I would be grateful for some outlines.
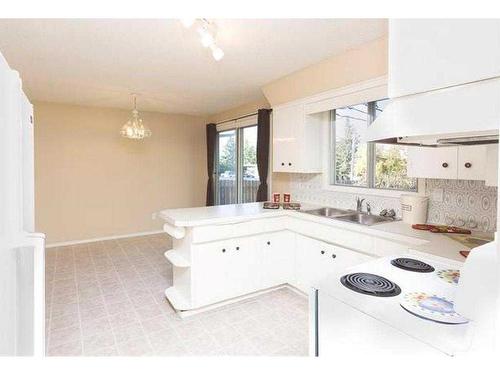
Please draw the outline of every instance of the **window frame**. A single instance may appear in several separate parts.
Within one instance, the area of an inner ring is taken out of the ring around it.
[[[329,110],[328,127],[329,136],[327,137],[329,145],[328,148],[328,161],[327,174],[325,183],[327,190],[338,191],[357,194],[366,194],[393,197],[399,197],[403,194],[419,195],[423,188],[423,180],[416,178],[416,190],[407,190],[391,188],[379,188],[375,186],[376,152],[376,142],[367,142],[367,186],[340,184],[336,182],[335,170],[336,160],[336,141],[335,110],[361,104],[368,104],[368,128],[376,118],[375,114],[376,108],[375,103],[386,98],[382,98],[367,102],[347,105],[343,107],[336,108]]]
[[[220,201],[219,188],[219,139],[220,133],[234,130],[236,134],[236,138],[235,142],[236,146],[236,202],[231,204],[243,204],[242,200],[243,196],[243,166],[244,138],[243,134],[245,128],[257,127],[258,125],[256,122],[255,124],[242,126],[236,126],[229,128],[223,128],[216,131],[216,141],[215,160],[214,164],[215,170],[215,176],[214,187],[215,199],[214,201],[215,205],[221,205]]]

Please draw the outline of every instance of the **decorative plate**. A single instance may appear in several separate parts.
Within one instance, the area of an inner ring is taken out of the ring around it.
[[[400,303],[401,307],[407,311],[421,318],[441,323],[450,324],[463,324],[469,321],[454,311],[454,303],[446,298],[434,295],[430,295],[422,292],[412,292],[404,295]]]
[[[438,277],[442,279],[442,280],[451,284],[458,284],[458,283],[460,276],[460,272],[459,270],[451,269],[445,269],[443,270],[439,270],[437,273]]]

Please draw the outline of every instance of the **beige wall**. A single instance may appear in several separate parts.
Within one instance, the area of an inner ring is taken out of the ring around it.
[[[329,90],[342,87],[351,84],[382,76],[387,74],[387,38],[384,37],[365,44],[338,55],[332,57],[317,64],[310,66],[274,81],[262,87],[262,91],[271,105],[274,106]]]
[[[205,119],[189,116],[141,112],[144,122],[152,129],[153,137],[143,141],[128,140],[119,136],[120,127],[127,121],[131,111],[44,103],[36,102],[35,109],[36,224],[37,231],[46,233],[48,243],[88,239],[156,230],[161,228],[161,220],[152,220],[151,214],[163,208],[197,206],[204,205],[206,184],[206,166]]]

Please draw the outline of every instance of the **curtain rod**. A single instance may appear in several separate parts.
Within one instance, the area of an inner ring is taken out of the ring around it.
[[[258,112],[252,112],[238,117],[227,119],[216,123],[216,125],[219,125],[224,123],[241,119],[253,116],[258,114]],[[272,109],[268,109],[271,110],[272,112]]]

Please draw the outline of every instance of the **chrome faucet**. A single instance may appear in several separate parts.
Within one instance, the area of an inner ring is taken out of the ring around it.
[[[364,200],[365,202],[365,199],[360,199],[358,196],[356,199],[356,209],[358,212],[362,212],[362,204]]]
[[[367,213],[369,215],[371,215],[371,206],[369,202],[366,203]]]

